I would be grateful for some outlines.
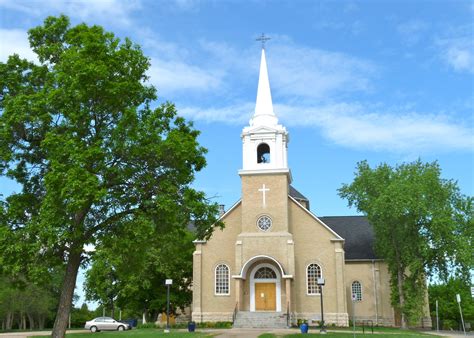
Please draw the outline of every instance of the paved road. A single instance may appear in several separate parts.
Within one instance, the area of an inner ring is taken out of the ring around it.
[[[0,338],[27,338],[33,336],[49,336],[51,335],[51,331],[31,331],[27,332],[16,332],[4,333],[0,333]],[[77,333],[90,332],[87,330],[74,330],[70,331],[65,331],[68,333]]]

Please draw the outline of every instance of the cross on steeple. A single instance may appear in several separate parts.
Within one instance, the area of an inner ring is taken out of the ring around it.
[[[257,41],[261,41],[262,47],[262,49],[265,49],[265,45],[266,41],[270,40],[271,38],[264,35],[266,34],[262,33],[262,35],[255,40]]]
[[[258,189],[258,191],[263,193],[263,201],[262,201],[263,203],[263,207],[266,207],[266,192],[271,190],[268,187],[267,189],[264,183],[262,186],[262,188]]]

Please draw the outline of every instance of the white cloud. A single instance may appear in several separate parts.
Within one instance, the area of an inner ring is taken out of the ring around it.
[[[221,84],[221,75],[216,72],[212,72],[208,70],[182,62],[166,61],[152,57],[151,62],[151,66],[148,72],[150,77],[150,81],[158,90],[159,94],[168,94],[173,92],[189,90],[194,91],[206,91],[218,88]]]
[[[420,41],[429,27],[428,24],[420,20],[409,20],[411,21],[404,22],[398,25],[397,28],[398,33],[402,36],[403,42],[410,46],[414,45]]]
[[[447,32],[445,37],[436,39],[436,43],[439,48],[442,60],[456,71],[474,73],[474,42],[472,34],[473,26],[471,25],[453,28],[448,32]]]
[[[439,41],[443,48],[441,55],[444,61],[458,72],[466,71],[474,74],[474,43],[471,38],[465,37],[466,38],[461,38]]]
[[[18,29],[0,29],[0,61],[5,63],[9,56],[15,53],[28,60],[38,62],[36,55],[31,49],[29,45],[28,36],[26,31]]]
[[[274,109],[281,122],[290,127],[316,127],[328,140],[345,147],[361,150],[384,151],[403,154],[416,155],[434,152],[463,151],[472,151],[474,147],[474,134],[472,128],[454,122],[444,114],[424,114],[413,112],[406,108],[389,108],[359,104],[337,103],[317,105],[313,107],[282,104],[275,105]],[[181,113],[190,119],[244,125],[252,115],[254,103],[245,104],[211,109],[188,108],[178,109]]]
[[[132,11],[141,8],[141,4],[139,0],[122,1],[120,0],[76,0],[72,1],[56,0],[33,0],[25,2],[20,2],[13,0],[0,0],[0,7],[23,12],[29,15],[41,16],[50,15],[55,15],[63,13],[73,18],[76,18],[82,21],[94,21],[117,25],[128,25],[131,23],[130,18]]]
[[[310,98],[322,98],[332,95],[357,91],[368,91],[372,90],[371,81],[376,72],[376,67],[372,62],[360,59],[341,53],[333,52],[289,44],[272,46],[268,59],[272,88],[281,96],[296,96]]]
[[[231,124],[242,125],[242,126],[249,122],[255,107],[254,103],[246,102],[248,103],[237,104],[229,106],[223,107],[200,108],[198,107],[178,107],[179,114],[193,120],[200,120],[208,122],[221,122]]]
[[[357,104],[338,103],[312,108],[284,106],[276,106],[285,114],[281,116],[301,116],[300,119],[288,119],[288,125],[313,126],[320,128],[325,136],[335,143],[346,147],[358,149],[404,153],[421,153],[435,151],[467,150],[471,152],[474,148],[474,136],[472,128],[467,127],[452,121],[447,117],[441,114],[425,114],[397,109]]]

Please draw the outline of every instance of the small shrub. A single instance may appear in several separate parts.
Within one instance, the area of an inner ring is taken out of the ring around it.
[[[457,321],[448,319],[444,319],[442,325],[444,330],[456,330],[458,328],[458,324]]]
[[[150,323],[138,324],[137,328],[140,329],[145,329],[158,328],[156,324],[152,322],[148,322]]]
[[[214,327],[217,328],[231,328],[232,326],[232,322],[216,322]]]
[[[301,318],[297,320],[297,324],[298,328],[301,324],[307,323],[306,324],[309,322],[305,319],[301,319]]]
[[[231,328],[232,326],[232,322],[223,321],[221,322],[208,322],[196,323],[196,326],[199,328]]]

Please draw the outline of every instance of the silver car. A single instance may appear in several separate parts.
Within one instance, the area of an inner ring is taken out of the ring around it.
[[[122,331],[127,330],[130,328],[128,324],[118,321],[117,321],[110,317],[98,317],[94,319],[85,323],[85,329],[89,329],[92,332],[97,332],[103,330],[115,330]]]

